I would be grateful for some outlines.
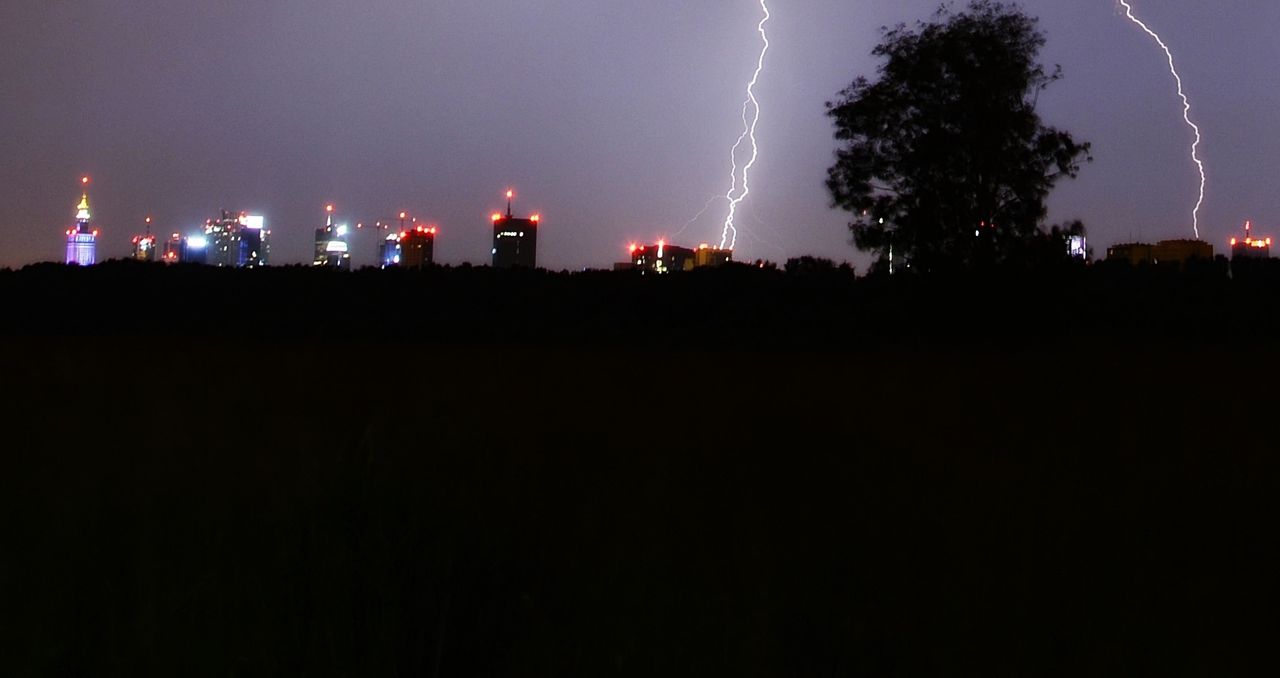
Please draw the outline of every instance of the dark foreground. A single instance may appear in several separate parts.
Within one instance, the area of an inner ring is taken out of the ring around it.
[[[486,304],[514,294],[574,321],[575,332],[513,324],[446,299],[448,313],[364,330],[293,325],[219,331],[202,319],[91,326],[49,316],[8,317],[0,354],[4,394],[0,526],[0,672],[5,675],[328,676],[633,676],[1236,675],[1269,673],[1277,625],[1276,493],[1280,478],[1270,415],[1275,391],[1266,361],[1276,344],[1269,316],[1240,320],[1220,307],[1264,298],[1267,285],[1092,277],[1032,285],[1027,292],[965,306],[967,284],[924,290],[750,278],[772,297],[728,295],[722,309],[690,322],[657,313],[714,294],[718,280],[688,280],[653,288],[557,280],[579,310],[506,279],[486,279]],[[52,292],[10,275],[0,286],[8,308]],[[636,325],[677,339],[628,334],[631,304],[650,320]],[[237,277],[223,280],[277,299],[283,288]],[[208,289],[168,277],[156,296]],[[363,293],[353,279],[329,283],[350,299]],[[321,305],[306,292],[280,316]],[[381,290],[351,313],[376,316]],[[110,295],[118,281],[99,277],[92,293]],[[235,303],[215,302],[234,325]]]

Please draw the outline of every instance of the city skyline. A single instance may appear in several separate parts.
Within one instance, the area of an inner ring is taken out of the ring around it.
[[[540,263],[554,269],[598,266],[625,258],[629,241],[716,241],[725,215],[726,149],[739,131],[742,87],[758,52],[759,7],[751,2],[714,7],[606,4],[587,16],[569,2],[538,10],[495,2],[456,7],[393,0],[358,9],[337,1],[298,7],[121,6],[102,2],[16,7],[4,30],[2,74],[13,86],[13,104],[0,114],[10,148],[0,161],[9,208],[0,219],[0,266],[56,259],[73,180],[84,172],[95,177],[94,200],[104,256],[126,256],[144,217],[153,216],[159,232],[192,230],[222,207],[267,215],[275,231],[274,254],[280,262],[306,262],[318,205],[336,202],[352,221],[389,219],[401,209],[443,228],[436,261],[485,263],[489,212],[500,208],[500,187],[515,186],[536,200],[521,203],[526,212],[553,215],[555,226],[541,234]],[[1041,0],[1022,3],[1049,36],[1042,61],[1063,66],[1065,76],[1040,102],[1045,120],[1094,143],[1095,160],[1077,181],[1063,183],[1051,200],[1050,222],[1083,219],[1095,244],[1188,237],[1196,174],[1186,155],[1187,135],[1162,55],[1106,1],[1065,6]],[[878,26],[929,17],[935,2],[776,4],[770,26],[773,49],[759,84],[761,156],[741,218],[740,258],[776,260],[806,254],[867,263],[848,243],[846,215],[828,209],[822,179],[835,145],[821,105],[857,75],[873,76]],[[1280,8],[1254,3],[1212,9],[1187,1],[1134,5],[1173,47],[1205,135],[1203,152],[1210,171],[1203,237],[1220,249],[1246,219],[1271,233],[1280,219],[1280,204],[1263,171],[1280,146],[1269,134],[1277,93],[1253,90],[1280,56],[1259,31],[1280,19]],[[304,58],[326,25],[340,27],[324,54]],[[556,45],[522,48],[524,34],[552,37]]]

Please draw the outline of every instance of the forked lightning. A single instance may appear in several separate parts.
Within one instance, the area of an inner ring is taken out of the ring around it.
[[[755,133],[761,114],[761,108],[755,93],[755,88],[764,69],[765,59],[770,47],[766,26],[772,16],[766,0],[759,0],[764,16],[757,29],[763,41],[763,47],[757,62],[754,74],[747,87],[747,98],[743,105],[742,114],[744,129],[731,151],[732,170],[731,175],[731,187],[726,195],[729,205],[729,211],[723,227],[720,248],[733,249],[736,244],[737,231],[735,221],[738,206],[750,194],[749,181],[749,173],[759,157],[759,148]],[[746,141],[750,142],[751,155],[749,160],[739,168],[738,159],[739,151]],[[739,173],[742,179],[739,185]]]
[[[1193,131],[1195,139],[1191,147],[1191,156],[1199,171],[1200,178],[1199,197],[1193,212],[1193,226],[1196,238],[1200,239],[1199,224],[1199,215],[1205,200],[1207,177],[1205,166],[1199,154],[1199,150],[1202,140],[1200,128],[1191,118],[1191,103],[1184,91],[1182,79],[1175,65],[1173,54],[1161,37],[1134,14],[1133,8],[1127,0],[1118,0],[1128,19],[1138,26],[1154,40],[1164,52],[1167,58],[1169,69],[1177,85],[1177,93],[1183,103],[1183,116],[1186,123]]]

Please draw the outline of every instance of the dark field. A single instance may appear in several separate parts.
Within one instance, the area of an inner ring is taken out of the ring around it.
[[[997,286],[988,281],[888,288],[864,281],[747,275],[650,282],[628,278],[495,277],[483,270],[398,278],[390,296],[373,277],[323,278],[289,304],[289,271],[272,278],[129,270],[96,274],[51,270],[0,275],[7,331],[0,343],[4,399],[0,598],[0,674],[16,676],[626,676],[1257,675],[1271,672],[1277,626],[1276,491],[1280,482],[1271,419],[1275,398],[1270,366],[1239,363],[1275,351],[1274,314],[1241,317],[1270,286],[1184,278],[1086,275]],[[116,316],[137,289],[160,301],[235,289],[212,307],[217,323],[190,309],[152,305],[143,320]],[[73,320],[30,310],[87,280],[98,310]],[[325,307],[340,292],[332,327],[293,322]],[[660,314],[716,298],[732,290],[715,312]],[[260,313],[237,305],[256,292],[276,305]],[[472,284],[472,297],[423,302]],[[400,319],[371,327],[394,307]],[[530,325],[534,316],[573,321]]]

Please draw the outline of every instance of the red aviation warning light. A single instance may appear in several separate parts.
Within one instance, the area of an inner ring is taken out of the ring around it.
[[[493,213],[491,216],[491,220],[494,222],[498,222],[502,219],[502,215],[499,213]]]

